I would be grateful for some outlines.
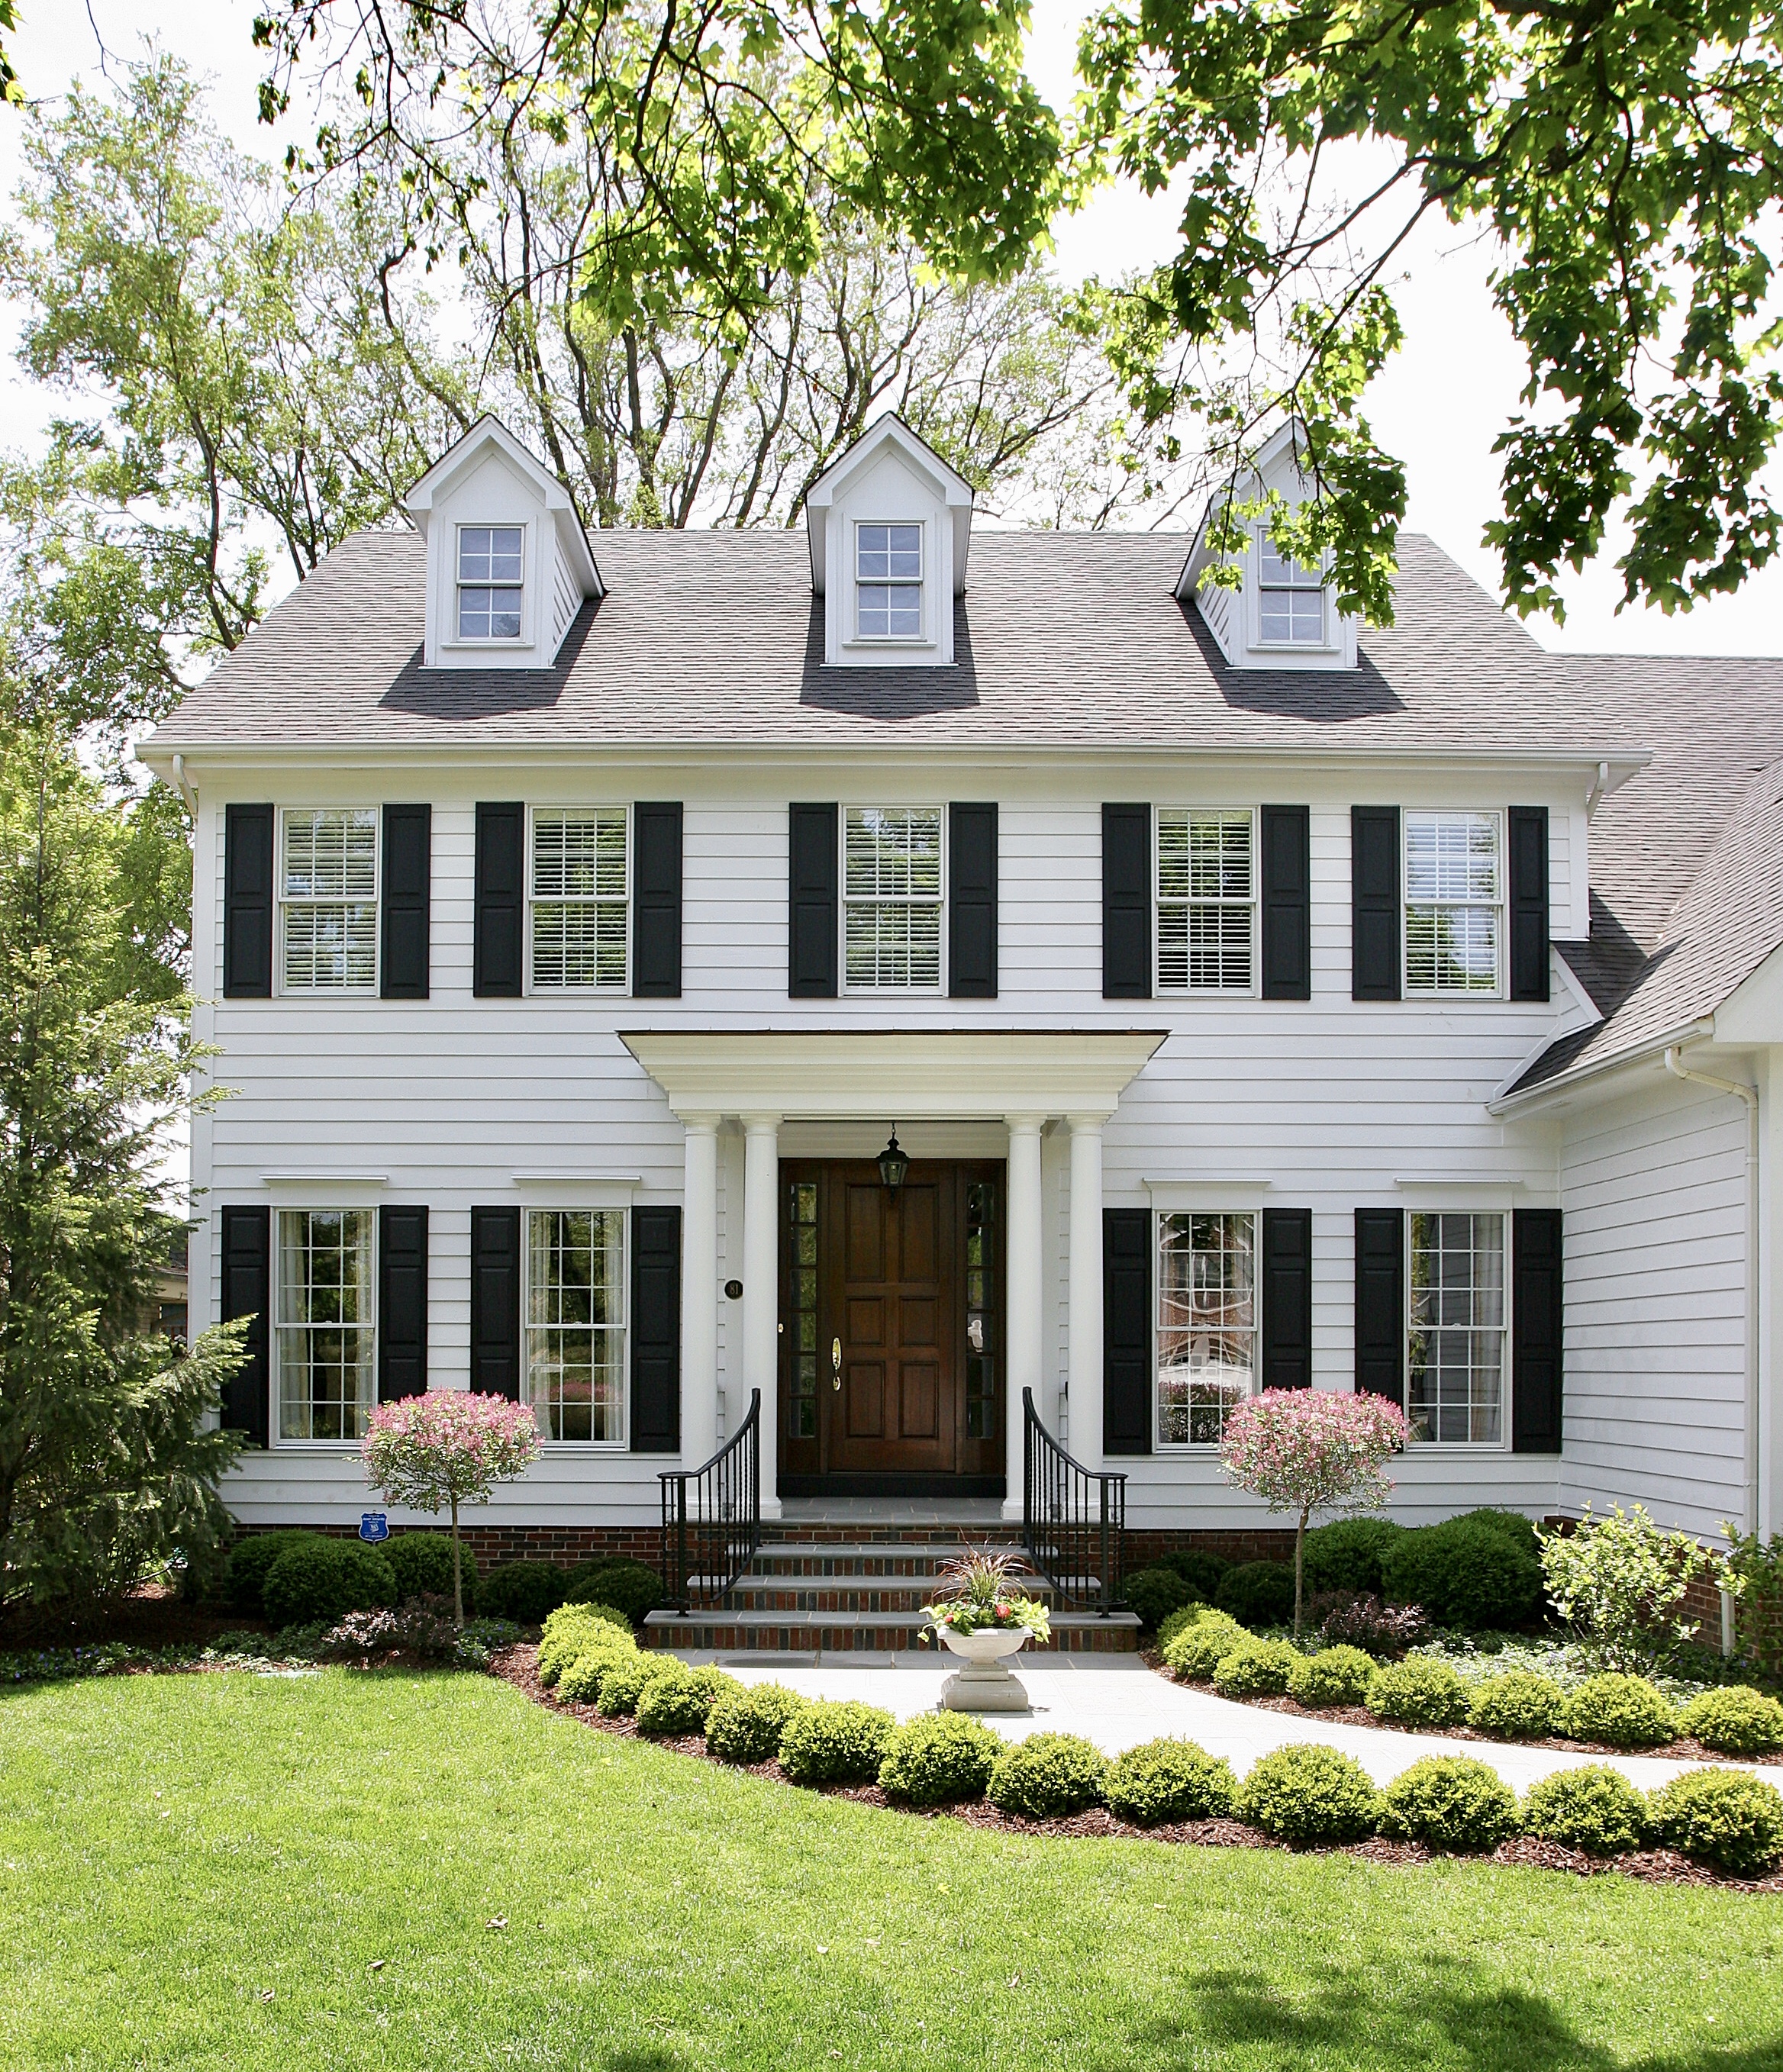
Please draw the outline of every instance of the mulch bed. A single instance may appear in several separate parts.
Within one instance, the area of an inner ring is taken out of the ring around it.
[[[918,1819],[949,1819],[978,1829],[1053,1839],[1130,1839],[1192,1846],[1287,1850],[1286,1845],[1233,1818],[1139,1827],[1100,1807],[1066,1818],[1036,1821],[1002,1811],[986,1801],[920,1808],[891,1799],[877,1785],[815,1786],[821,1794]],[[1608,1860],[1533,1837],[1521,1836],[1500,1845],[1487,1860],[1501,1865],[1537,1867],[1588,1877],[1614,1873],[1649,1882],[1712,1886],[1738,1892],[1783,1896],[1783,1868],[1760,1881],[1730,1878],[1668,1850],[1650,1850]],[[537,1645],[521,1642],[495,1655],[491,1671],[534,1702],[614,1738],[648,1740],[652,1745],[710,1761],[702,1735],[662,1738],[640,1736],[634,1718],[602,1715],[593,1705],[561,1702],[537,1677]],[[1295,1853],[1349,1856],[1370,1863],[1399,1866],[1430,1863],[1436,1854],[1421,1844],[1376,1837],[1340,1848],[1307,1849]],[[758,1765],[721,1766],[795,1789],[775,1760]],[[1575,1748],[1583,1745],[1558,1742],[1537,1745]],[[1312,1718],[1339,1716],[1335,1713],[1307,1713]]]
[[[148,1585],[119,1602],[79,1613],[23,1612],[0,1623],[0,1651],[23,1651],[113,1642],[147,1648],[209,1644],[217,1634],[226,1631],[269,1630],[265,1622],[216,1605],[189,1604],[176,1593]]]

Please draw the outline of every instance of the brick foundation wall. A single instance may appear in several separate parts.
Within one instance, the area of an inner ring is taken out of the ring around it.
[[[599,1556],[622,1556],[656,1564],[661,1552],[659,1529],[654,1527],[489,1526],[460,1523],[460,1538],[483,1570],[517,1559],[550,1560],[566,1568]],[[328,1536],[356,1539],[357,1527],[335,1523],[301,1527]],[[238,1537],[246,1538],[266,1531],[293,1529],[286,1527],[242,1525],[237,1527]],[[411,1530],[447,1531],[448,1525],[419,1528],[395,1527],[390,1536],[392,1541]]]

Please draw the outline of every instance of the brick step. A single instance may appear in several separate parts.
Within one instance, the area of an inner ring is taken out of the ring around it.
[[[723,1609],[752,1611],[809,1610],[847,1615],[916,1613],[933,1597],[924,1579],[836,1578],[760,1578],[745,1577],[723,1595]],[[1040,1577],[1017,1579],[1023,1593],[1053,1607],[1059,1601],[1056,1592]],[[710,1594],[695,1591],[696,1597]]]
[[[932,1577],[961,1552],[957,1544],[930,1542],[892,1545],[871,1543],[790,1544],[763,1542],[751,1564],[751,1572],[760,1575],[832,1576],[836,1575]],[[1001,1548],[1019,1556],[1015,1574],[1032,1574],[1032,1564],[1017,1547]]]
[[[646,1616],[643,1635],[645,1646],[675,1649],[787,1653],[896,1652],[916,1649],[923,1622],[919,1613],[878,1613],[854,1618],[817,1610],[735,1610],[720,1609],[682,1614],[655,1610]],[[1059,1613],[1052,1619],[1052,1651],[1130,1652],[1137,1648],[1139,1622],[1132,1614],[1114,1614],[1105,1618],[1086,1613]]]
[[[1022,1542],[1023,1527],[1019,1521],[1000,1521],[956,1527],[928,1523],[876,1525],[854,1521],[828,1523],[817,1521],[764,1520],[760,1527],[764,1544],[816,1546],[863,1544],[881,1548],[911,1544],[942,1546],[955,1555],[965,1546],[1019,1546]]]

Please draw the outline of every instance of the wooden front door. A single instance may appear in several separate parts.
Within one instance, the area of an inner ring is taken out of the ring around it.
[[[998,1243],[1002,1169],[939,1161],[913,1161],[900,1188],[886,1188],[873,1161],[806,1161],[782,1166],[781,1486],[782,1493],[992,1494],[1001,1489],[1000,1402],[1001,1276]]]

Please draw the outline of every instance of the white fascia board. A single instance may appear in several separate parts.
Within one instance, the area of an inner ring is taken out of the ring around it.
[[[596,563],[572,499],[559,479],[523,446],[497,417],[485,414],[418,480],[404,500],[404,507],[424,541],[427,536],[434,507],[456,480],[492,447],[534,487],[551,517],[560,547],[583,596],[599,598],[606,593]]]
[[[880,418],[826,470],[805,496],[805,520],[814,594],[826,594],[826,516],[849,481],[890,445],[929,481],[936,495],[950,515],[953,532],[953,588],[956,595],[964,594],[974,499],[972,487],[895,413]]]
[[[1576,1066],[1537,1086],[1521,1092],[1497,1093],[1485,1102],[1486,1112],[1496,1116],[1538,1112],[1545,1108],[1574,1105],[1582,1101],[1613,1097],[1620,1089],[1606,1083],[1614,1076],[1658,1065],[1666,1050],[1678,1044],[1702,1040],[1715,1034],[1713,1017],[1682,1023],[1628,1050]]]

